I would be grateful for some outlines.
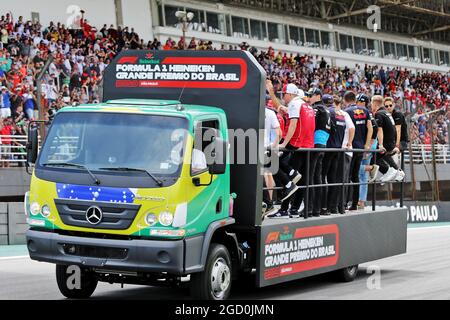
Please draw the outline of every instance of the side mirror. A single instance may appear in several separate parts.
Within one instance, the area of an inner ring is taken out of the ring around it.
[[[213,142],[214,146],[214,149],[211,155],[212,159],[212,160],[208,166],[209,172],[211,174],[224,174],[226,170],[227,150],[227,142],[222,139],[218,138],[215,138]]]
[[[28,132],[27,151],[27,161],[28,165],[29,163],[34,164],[36,161],[38,153],[38,127],[34,125],[30,124],[28,128]]]

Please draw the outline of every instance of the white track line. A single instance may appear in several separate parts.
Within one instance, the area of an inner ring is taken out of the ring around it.
[[[0,257],[0,260],[7,260],[18,259],[29,258],[29,256],[27,255],[23,255],[25,256],[12,256],[4,257]]]
[[[430,226],[412,227],[408,228],[408,231],[415,230],[420,230],[429,229],[433,228],[431,229],[444,228],[450,228],[450,225],[445,225],[443,226]]]

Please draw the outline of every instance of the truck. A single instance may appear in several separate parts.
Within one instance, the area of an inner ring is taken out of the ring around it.
[[[63,107],[54,117],[38,153],[38,126],[31,124],[29,128],[26,162],[33,167],[30,189],[26,194],[24,203],[29,229],[26,234],[27,246],[31,259],[55,264],[57,285],[62,294],[69,298],[89,298],[99,282],[178,286],[187,281],[194,299],[224,300],[230,296],[233,281],[239,279],[261,287],[332,271],[346,282],[356,278],[358,264],[406,252],[406,208],[392,208],[302,219],[262,219],[263,178],[261,161],[249,161],[255,153],[264,153],[263,140],[266,73],[254,57],[246,51],[164,51],[128,50],[121,52],[105,70],[102,103]],[[79,276],[79,286],[73,286],[73,274]]]

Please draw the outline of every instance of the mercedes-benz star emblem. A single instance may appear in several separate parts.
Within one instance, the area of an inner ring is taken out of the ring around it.
[[[102,211],[99,207],[95,206],[90,206],[86,211],[86,219],[90,224],[95,225],[101,222],[103,216],[103,212]]]

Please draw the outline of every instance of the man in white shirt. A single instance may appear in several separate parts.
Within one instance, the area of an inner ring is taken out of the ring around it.
[[[282,135],[281,132],[280,124],[274,111],[265,106],[265,116],[264,139],[264,147],[268,156],[266,157],[264,165],[264,172],[265,186],[270,189],[277,187],[273,176],[278,170],[278,165],[274,168],[270,160],[277,155],[272,155],[270,149],[274,149],[277,147]],[[274,210],[273,201],[273,190],[269,190],[265,192],[263,197],[264,201],[267,206],[264,215],[268,215]],[[275,133],[275,137],[274,141],[271,141],[271,136],[274,131]],[[272,170],[276,169],[276,171]]]

